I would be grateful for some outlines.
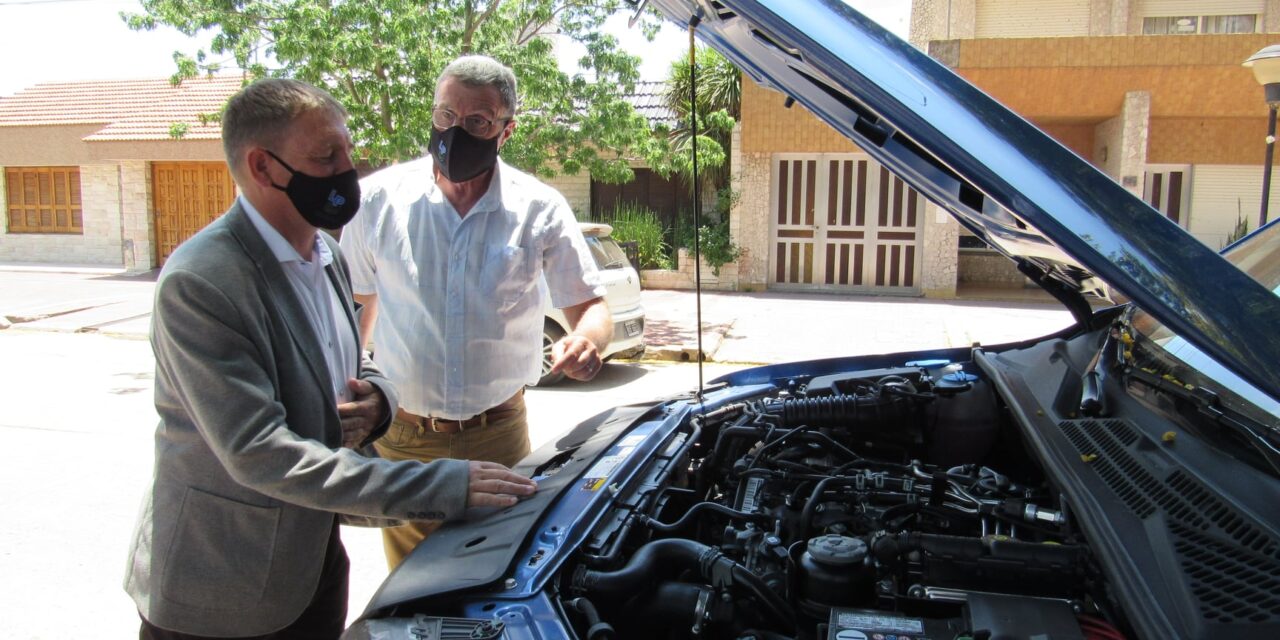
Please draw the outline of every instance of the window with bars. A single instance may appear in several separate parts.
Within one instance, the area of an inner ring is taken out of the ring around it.
[[[1259,16],[1255,14],[1239,14],[1237,15],[1174,16],[1143,17],[1143,35],[1198,34],[1256,33]]]
[[[36,233],[83,234],[80,175],[78,167],[6,167],[5,172],[5,186],[9,233]]]

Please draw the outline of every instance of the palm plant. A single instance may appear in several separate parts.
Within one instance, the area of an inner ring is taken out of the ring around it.
[[[697,90],[696,100],[691,101],[691,70],[689,58],[682,58],[672,63],[663,96],[666,103],[676,115],[680,124],[671,133],[671,142],[678,159],[674,168],[692,186],[692,166],[691,149],[694,132],[690,127],[690,115],[696,105],[698,146],[699,176],[713,192],[728,184],[728,159],[730,151],[730,133],[740,113],[741,93],[741,72],[728,60],[712,49],[699,46],[695,51]]]

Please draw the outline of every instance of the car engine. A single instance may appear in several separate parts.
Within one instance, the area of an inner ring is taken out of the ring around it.
[[[790,380],[779,391],[724,406],[694,418],[668,447],[673,462],[620,494],[613,515],[602,520],[559,579],[560,603],[581,638],[835,638],[846,639],[1121,638],[1095,563],[1066,506],[1023,446],[1001,399],[979,375],[940,361],[906,366]]]

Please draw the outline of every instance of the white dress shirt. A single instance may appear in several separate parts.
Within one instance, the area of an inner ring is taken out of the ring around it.
[[[247,199],[240,197],[240,204],[280,264],[306,312],[309,322],[320,340],[336,402],[350,402],[354,397],[347,385],[347,379],[357,377],[358,371],[357,341],[355,332],[325,269],[333,262],[334,257],[327,244],[316,234],[311,260],[304,259],[288,241],[273,227],[269,224]]]
[[[555,308],[573,306],[605,294],[593,260],[566,200],[556,190],[499,160],[488,190],[463,218],[435,185],[432,160],[428,157],[381,170],[361,181],[362,207],[353,221],[344,228],[341,245],[350,266],[354,293],[378,295],[378,313],[374,333],[376,362],[401,393],[401,407],[412,414],[451,419],[467,419],[504,401],[540,377],[544,313],[539,286],[544,275]]]

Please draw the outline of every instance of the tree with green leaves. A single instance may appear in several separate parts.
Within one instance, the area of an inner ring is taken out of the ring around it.
[[[692,171],[691,152],[693,136],[692,116],[696,114],[699,171],[701,180],[714,191],[728,186],[729,178],[726,160],[730,152],[730,133],[740,115],[741,91],[741,72],[727,59],[709,47],[701,46],[695,48],[693,68],[687,56],[673,62],[667,79],[663,96],[666,103],[678,117],[679,127],[671,133],[674,168],[692,186]],[[691,100],[693,80],[696,70],[697,100]]]
[[[669,156],[677,162],[676,170],[699,198],[698,187],[704,188],[716,196],[715,208],[695,226],[693,215],[677,218],[673,245],[691,250],[697,249],[718,276],[721,266],[738,258],[742,250],[732,242],[729,224],[730,211],[737,199],[737,192],[733,190],[727,160],[731,150],[731,131],[740,115],[741,93],[741,71],[727,59],[709,47],[695,47],[692,62],[686,57],[672,63],[663,99],[676,115],[680,126],[669,136],[673,151]],[[691,157],[696,132],[699,174],[697,182],[693,181]]]
[[[672,140],[654,133],[624,98],[638,80],[638,58],[619,50],[617,40],[602,28],[607,17],[632,5],[621,0],[141,0],[143,13],[121,15],[132,29],[147,30],[165,24],[189,35],[213,31],[210,50],[174,54],[178,67],[174,82],[234,65],[251,77],[288,76],[328,88],[350,111],[349,127],[358,146],[372,164],[418,157],[429,138],[435,79],[446,64],[461,54],[479,53],[491,56],[510,66],[518,77],[521,103],[516,133],[502,151],[506,162],[544,176],[588,170],[594,178],[611,183],[631,180],[630,158],[642,159],[659,168],[671,166]],[[585,48],[577,73],[565,74],[558,66],[552,37],[578,43]],[[639,25],[651,39],[659,24],[656,16],[646,12]]]

